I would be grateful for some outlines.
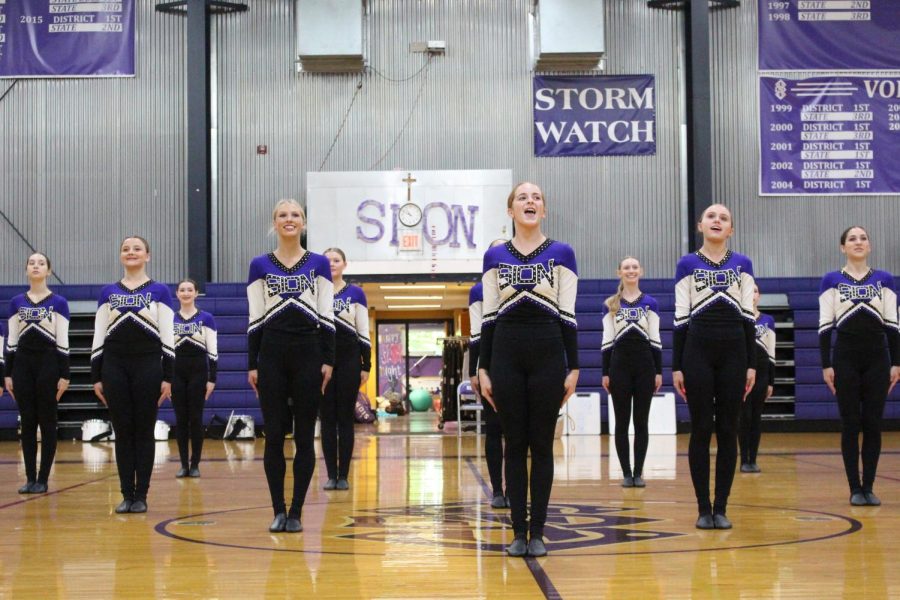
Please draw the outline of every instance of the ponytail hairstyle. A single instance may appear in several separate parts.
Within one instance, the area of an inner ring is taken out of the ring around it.
[[[621,302],[624,289],[624,283],[620,275],[620,277],[616,292],[605,300],[605,304],[608,308],[610,313],[614,315],[617,314],[621,307]],[[638,259],[632,256],[625,256],[620,261],[617,268],[617,271],[621,269],[621,265],[626,260],[632,259],[639,262]]]

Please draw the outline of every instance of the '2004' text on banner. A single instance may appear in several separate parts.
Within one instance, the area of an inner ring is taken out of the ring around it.
[[[775,77],[760,77],[760,193],[764,195],[788,195],[811,194],[821,195],[900,194],[900,77],[833,76],[795,80]]]

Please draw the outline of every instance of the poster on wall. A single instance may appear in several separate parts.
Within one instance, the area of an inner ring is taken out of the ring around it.
[[[823,195],[900,194],[900,77],[831,76],[794,80],[776,77],[760,77],[760,194],[765,195]]]
[[[379,323],[377,332],[378,374],[378,395],[382,396],[391,391],[405,398],[406,392],[406,377],[407,373],[406,356],[406,327],[404,323]]]
[[[827,70],[885,70],[900,69],[900,0],[758,0],[758,62],[760,70],[799,70],[804,71]]]
[[[85,0],[0,0],[0,78],[59,77],[129,77],[135,75],[135,29],[134,0],[93,1]]]
[[[654,155],[656,151],[655,100],[655,79],[653,75],[622,75],[618,76],[534,76],[533,84],[534,155],[540,157],[573,156]]]

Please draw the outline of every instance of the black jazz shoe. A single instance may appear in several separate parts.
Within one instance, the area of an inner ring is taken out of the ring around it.
[[[695,525],[696,529],[709,530],[714,529],[715,525],[714,520],[712,515],[708,513],[704,514],[701,514],[698,518]]]
[[[133,501],[130,499],[124,499],[115,509],[116,514],[123,514],[131,512],[131,509]]]
[[[303,528],[300,519],[292,517],[288,517],[285,522],[284,531],[288,533],[293,533],[302,532]]]
[[[881,501],[873,492],[869,491],[865,491],[864,494],[866,501],[867,506],[881,506]]]
[[[514,557],[522,557],[526,555],[528,545],[524,535],[520,537],[518,535],[507,548],[507,555]]]
[[[547,551],[545,546],[540,536],[535,536],[530,539],[527,546],[527,555],[534,557],[541,557],[547,555]]]
[[[282,512],[277,514],[272,522],[269,527],[269,531],[274,533],[277,532],[281,532],[285,531],[287,519],[286,513]]]
[[[732,524],[725,514],[717,513],[713,515],[713,520],[715,529],[732,529]]]

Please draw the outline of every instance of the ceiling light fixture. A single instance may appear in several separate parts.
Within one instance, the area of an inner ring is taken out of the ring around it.
[[[420,304],[416,305],[387,305],[387,309],[437,309],[442,306],[439,304]]]

